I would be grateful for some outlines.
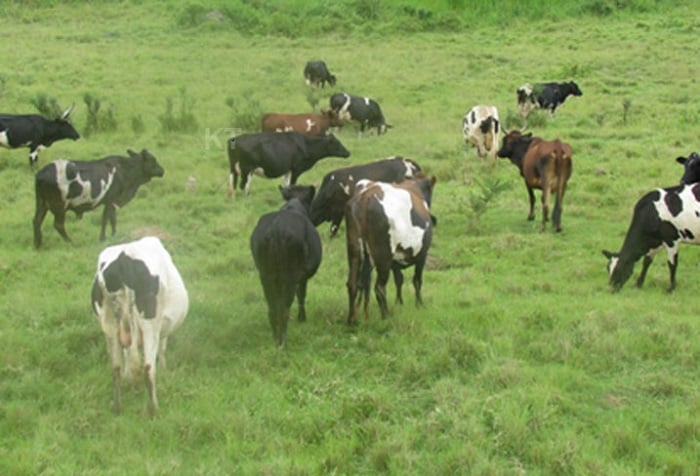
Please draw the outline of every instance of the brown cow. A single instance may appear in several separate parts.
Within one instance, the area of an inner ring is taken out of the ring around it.
[[[530,211],[527,220],[534,220],[534,189],[542,189],[542,231],[544,231],[548,216],[550,192],[556,192],[556,200],[552,215],[552,222],[557,232],[561,231],[561,219],[562,205],[567,182],[572,172],[572,149],[570,145],[559,140],[547,141],[537,137],[533,137],[531,133],[523,134],[519,131],[511,131],[506,133],[502,146],[497,155],[502,158],[509,158],[513,164],[518,167],[527,187],[530,203]]]
[[[372,267],[377,269],[375,293],[383,319],[387,316],[386,286],[390,271],[394,271],[398,297],[403,280],[401,269],[414,265],[413,283],[415,291],[416,305],[422,305],[421,291],[422,275],[431,241],[434,222],[429,209],[436,178],[429,179],[419,172],[414,179],[409,179],[397,184],[373,181],[364,179],[357,182],[354,194],[346,208],[346,226],[349,273],[347,284],[349,301],[348,324],[355,322],[357,297],[364,298],[364,310],[366,319]]]
[[[332,111],[323,111],[319,114],[315,113],[289,114],[273,113],[265,114],[262,119],[262,132],[282,132],[295,131],[310,136],[316,136],[325,135],[327,130],[332,127],[340,127],[344,124],[339,118],[336,112]]]

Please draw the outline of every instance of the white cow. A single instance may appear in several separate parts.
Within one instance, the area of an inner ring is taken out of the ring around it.
[[[501,128],[497,109],[495,106],[477,105],[468,111],[463,118],[463,132],[465,142],[474,146],[479,157],[484,158],[488,155],[493,159],[495,159],[498,146],[499,134]]]
[[[122,373],[127,380],[139,366],[139,347],[143,351],[145,379],[149,395],[149,413],[153,416],[158,410],[156,391],[156,360],[160,359],[161,365],[165,368],[165,354],[168,336],[184,321],[189,305],[188,295],[181,277],[168,252],[157,237],[146,237],[139,240],[106,248],[100,253],[92,289],[92,302],[94,311],[105,335],[112,366],[113,390],[113,410],[117,413],[121,412],[120,384]]]

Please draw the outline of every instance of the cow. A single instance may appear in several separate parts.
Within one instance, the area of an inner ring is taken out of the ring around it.
[[[477,155],[483,159],[488,156],[495,160],[499,140],[500,124],[497,108],[495,106],[477,105],[468,111],[463,118],[463,134],[465,142],[476,148]]]
[[[533,108],[549,109],[551,117],[555,115],[556,109],[562,105],[568,96],[582,96],[582,92],[577,84],[573,81],[559,83],[555,82],[541,83],[537,83],[533,86],[527,83],[518,88],[516,92],[517,96],[518,111],[525,120]]]
[[[78,140],[80,135],[69,121],[69,116],[73,109],[72,105],[55,119],[48,119],[38,114],[15,115],[11,114],[0,114],[0,146],[11,149],[29,146],[30,151],[29,158],[29,165],[33,169],[38,159],[39,151],[50,146],[57,141],[65,139]]]
[[[692,183],[666,188],[660,188],[646,193],[635,205],[631,222],[620,251],[615,253],[603,249],[603,254],[608,260],[609,282],[614,292],[619,291],[632,274],[635,263],[643,257],[642,270],[636,282],[636,287],[642,287],[649,267],[655,255],[662,249],[666,249],[670,278],[669,293],[675,289],[679,247],[681,243],[700,244],[700,183]]]
[[[378,103],[374,100],[367,97],[362,97],[352,96],[345,93],[338,93],[331,96],[330,101],[330,108],[337,113],[340,119],[344,119],[356,121],[360,124],[360,135],[367,128],[372,128],[376,127],[378,136],[393,126],[386,123],[384,116]]]
[[[344,122],[340,120],[334,111],[323,111],[319,114],[315,113],[290,114],[272,113],[268,113],[263,116],[261,128],[263,132],[284,132],[295,131],[308,136],[316,136],[325,135],[328,130],[332,127],[342,127]]]
[[[414,177],[422,168],[413,160],[399,156],[394,156],[386,159],[350,167],[337,169],[325,175],[311,205],[310,216],[313,224],[317,226],[326,221],[331,221],[330,236],[335,236],[344,217],[346,204],[354,193],[356,183],[362,179],[385,182],[400,182],[407,178]]]
[[[156,389],[156,361],[165,369],[165,356],[168,337],[181,325],[187,315],[189,303],[188,294],[182,279],[168,252],[157,237],[145,237],[136,241],[107,247],[99,255],[91,293],[93,310],[105,336],[112,369],[113,402],[111,407],[116,414],[121,412],[120,382],[122,377],[129,380],[139,368],[139,349],[143,354],[143,371],[148,392],[148,411],[151,416],[159,411]]]
[[[680,182],[682,184],[688,184],[695,183],[700,181],[700,154],[693,152],[687,157],[680,156],[675,159],[678,163],[684,166],[684,172]]]
[[[400,269],[414,265],[413,282],[417,307],[423,304],[421,294],[423,270],[432,238],[433,223],[429,212],[436,177],[429,179],[422,173],[418,173],[415,179],[408,179],[398,184],[360,180],[356,187],[355,193],[348,203],[346,210],[346,232],[349,269],[347,285],[349,302],[348,324],[354,324],[356,317],[357,297],[364,297],[364,311],[366,320],[369,297],[370,275],[374,266],[378,272],[374,289],[383,319],[387,316],[386,284],[391,270],[400,273],[400,279],[396,282],[398,296],[403,279]]]
[[[314,165],[321,159],[328,157],[348,158],[351,154],[334,135],[311,137],[306,136],[298,132],[268,132],[245,134],[233,137],[228,142],[228,154],[230,166],[230,176],[228,188],[228,197],[232,197],[237,187],[239,174],[241,178],[240,187],[248,197],[253,172],[260,172],[264,177],[273,178],[285,175],[285,185],[295,184],[299,176]]]
[[[307,85],[314,89],[320,84],[322,88],[325,88],[325,83],[328,82],[331,86],[335,86],[336,82],[336,76],[330,73],[324,61],[318,60],[307,62],[304,69],[304,75]]]
[[[561,231],[561,216],[564,196],[566,189],[567,183],[572,173],[572,149],[570,145],[558,140],[546,141],[538,137],[533,137],[532,133],[524,134],[515,130],[506,133],[503,139],[503,144],[497,153],[498,157],[507,158],[518,168],[525,182],[529,197],[530,207],[528,220],[534,220],[535,216],[534,207],[535,198],[533,189],[542,189],[542,225],[541,230],[545,231],[545,225],[548,219],[550,193],[555,192],[556,196],[554,208],[552,214],[552,224],[557,232]]]
[[[314,186],[293,185],[285,188],[279,187],[286,202],[279,211],[266,214],[260,218],[251,236],[250,245],[256,268],[257,268],[268,307],[268,316],[273,332],[275,342],[278,347],[284,347],[286,342],[286,332],[291,306],[296,295],[298,307],[298,319],[301,323],[306,320],[305,300],[308,280],[315,274],[321,263],[322,253],[321,241],[318,233],[309,218],[309,210],[315,191]]]
[[[54,215],[54,227],[67,242],[71,241],[65,230],[65,215],[68,210],[74,211],[79,219],[86,212],[104,204],[99,240],[104,241],[107,222],[111,223],[112,235],[116,233],[116,211],[127,204],[135,195],[140,186],[150,181],[154,177],[163,177],[164,171],[154,156],[145,149],[138,153],[128,149],[128,157],[113,155],[94,161],[76,161],[61,159],[56,160],[42,168],[35,177],[36,208],[33,223],[35,248],[40,248],[42,243],[41,225],[48,211]]]

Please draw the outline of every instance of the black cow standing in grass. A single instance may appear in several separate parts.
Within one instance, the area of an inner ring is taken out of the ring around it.
[[[371,128],[376,127],[378,136],[393,126],[386,123],[383,113],[378,103],[374,100],[367,97],[362,97],[352,96],[345,93],[337,93],[330,97],[330,108],[337,113],[340,119],[349,119],[360,123],[360,133],[364,132],[365,128]]]
[[[315,191],[314,186],[303,186],[293,185],[285,188],[280,187],[283,197],[287,201],[281,210],[263,215],[259,220],[251,236],[250,245],[268,306],[268,315],[276,344],[281,347],[285,346],[287,325],[291,306],[296,294],[298,306],[298,321],[306,321],[305,301],[307,282],[316,272],[320,265],[322,256],[321,240],[309,217],[309,210]]]
[[[320,85],[323,89],[327,81],[331,86],[335,86],[336,82],[336,76],[330,73],[324,61],[320,60],[308,61],[304,69],[304,75],[306,82],[306,84],[314,89]]]
[[[320,159],[328,157],[337,157],[346,158],[350,156],[350,152],[332,135],[310,137],[295,131],[287,132],[267,132],[239,135],[230,139],[228,143],[228,154],[230,166],[230,176],[227,196],[232,197],[237,187],[239,174],[241,178],[240,188],[248,195],[253,172],[261,172],[265,177],[273,178],[285,175],[285,185],[295,184],[301,174],[315,165]]]
[[[30,151],[29,158],[29,165],[33,168],[38,159],[38,152],[59,140],[68,139],[77,140],[80,136],[68,119],[73,107],[73,105],[61,114],[58,118],[51,120],[37,114],[18,115],[6,114],[0,114],[0,146],[10,149],[29,147]]]
[[[608,270],[610,277],[610,283],[614,291],[620,290],[632,274],[635,263],[643,257],[643,266],[636,283],[637,287],[642,286],[654,256],[662,250],[666,250],[670,276],[669,292],[674,290],[676,286],[675,276],[678,262],[679,247],[681,243],[700,244],[700,183],[653,190],[644,195],[635,205],[632,220],[620,251],[616,253],[604,250],[603,254],[608,258]]]
[[[539,108],[549,110],[552,117],[555,113],[557,108],[561,106],[568,96],[582,96],[582,92],[579,87],[574,81],[557,83],[556,82],[540,83],[536,83],[534,87],[527,83],[517,89],[517,97],[518,111],[523,118],[527,118],[532,109]]]
[[[95,161],[72,161],[61,159],[52,162],[40,170],[35,177],[36,209],[33,221],[35,247],[39,248],[42,243],[41,225],[48,211],[54,215],[54,227],[66,241],[71,241],[65,230],[65,216],[67,210],[73,210],[80,219],[83,213],[104,204],[100,240],[104,240],[107,222],[110,221],[113,236],[116,230],[116,210],[127,204],[135,195],[140,186],[150,181],[154,177],[163,177],[164,171],[150,152],[144,149],[139,153],[128,150],[129,157],[112,155]]]

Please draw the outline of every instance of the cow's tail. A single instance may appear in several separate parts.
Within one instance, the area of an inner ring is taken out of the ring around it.
[[[238,175],[240,175],[240,168],[239,163],[234,151],[236,147],[235,141],[236,137],[231,137],[228,142],[228,154],[230,166],[230,173],[228,182],[227,193],[228,198],[234,198],[238,180]]]
[[[557,231],[561,231],[561,216],[565,191],[566,191],[567,181],[571,173],[572,164],[571,157],[559,143],[554,154],[554,167],[557,184],[556,191],[556,199],[553,213],[552,222],[556,227]]]

